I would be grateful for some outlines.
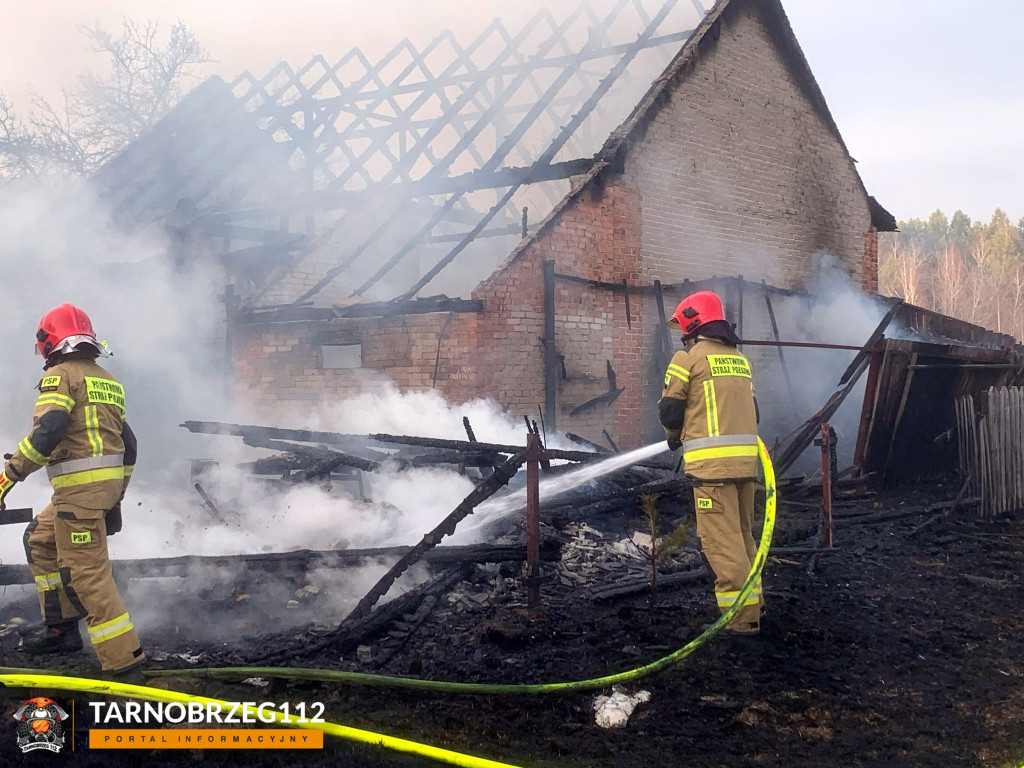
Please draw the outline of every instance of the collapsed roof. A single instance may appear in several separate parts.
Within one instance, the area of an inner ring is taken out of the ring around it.
[[[622,122],[705,17],[707,9],[697,0],[609,0],[609,8],[583,2],[561,20],[543,9],[519,29],[510,30],[498,19],[466,45],[446,30],[422,48],[405,39],[375,63],[356,47],[333,63],[319,55],[297,70],[282,62],[260,79],[247,71],[229,84],[214,76],[195,89],[158,124],[97,173],[95,179],[119,221],[133,227],[163,220],[178,245],[218,256],[250,283],[243,292],[249,304],[332,302],[339,300],[411,298],[425,288],[464,296],[498,265],[522,236],[569,191],[569,178],[587,173],[609,133]],[[299,290],[281,281],[306,263],[320,280]]]

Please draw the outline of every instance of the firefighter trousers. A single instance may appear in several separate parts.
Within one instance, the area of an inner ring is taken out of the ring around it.
[[[136,632],[112,576],[103,511],[62,504],[58,510],[50,503],[26,527],[24,542],[28,564],[35,578],[44,623],[51,625],[74,623],[83,618],[87,621],[89,636],[103,669],[115,671],[125,668],[145,658]]]
[[[739,593],[749,574],[757,549],[751,532],[754,508],[755,483],[751,481],[701,481],[694,489],[697,529],[703,551],[715,575],[715,591],[718,607],[723,614],[735,603]],[[762,600],[760,579],[726,628],[738,632],[756,632],[759,628]]]

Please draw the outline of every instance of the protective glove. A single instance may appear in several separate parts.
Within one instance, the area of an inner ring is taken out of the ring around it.
[[[667,443],[669,450],[674,452],[679,449],[683,445],[680,439],[673,437],[667,438]]]
[[[0,472],[0,511],[4,511],[6,508],[5,499],[7,495],[13,487],[16,481],[12,479],[4,472]]]
[[[119,501],[115,506],[105,513],[104,519],[107,537],[111,536],[121,531],[122,527],[122,521],[121,504]]]

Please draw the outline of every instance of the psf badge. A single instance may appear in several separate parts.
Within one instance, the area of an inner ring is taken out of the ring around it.
[[[62,749],[65,739],[63,723],[70,716],[54,701],[43,696],[28,700],[14,715],[17,724],[17,743],[23,753],[39,749],[45,749],[57,753]]]

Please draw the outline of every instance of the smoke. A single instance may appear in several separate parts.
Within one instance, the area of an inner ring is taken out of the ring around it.
[[[29,432],[37,382],[42,374],[42,359],[34,354],[34,337],[41,315],[62,302],[74,303],[89,312],[98,335],[114,350],[114,357],[99,361],[126,385],[128,419],[143,440],[140,468],[145,479],[171,470],[186,452],[182,437],[174,427],[175,419],[186,410],[209,417],[223,410],[223,378],[209,352],[221,331],[214,270],[202,268],[187,277],[175,274],[162,255],[166,250],[161,231],[149,230],[127,235],[114,229],[103,206],[86,182],[70,179],[57,188],[12,181],[0,191],[0,260],[5,266],[0,295],[6,329],[5,365],[0,370],[0,384],[6,394],[6,407],[0,415],[0,439],[9,451]],[[37,510],[46,504],[50,492],[43,472],[39,472],[14,489],[7,502],[14,506],[33,505]],[[0,559],[7,562],[24,558],[11,536],[0,542]]]
[[[838,345],[863,346],[888,310],[880,300],[865,295],[855,287],[840,261],[833,254],[818,252],[814,256],[808,290],[810,296],[772,298],[782,340]],[[784,387],[781,397],[773,398],[771,407],[761,410],[765,417],[760,429],[768,441],[785,436],[820,409],[837,388],[840,377],[858,353],[851,350],[784,348],[784,354],[790,378],[776,383]],[[851,464],[856,440],[865,383],[861,379],[829,422],[837,432],[840,470]],[[812,473],[820,470],[820,457],[809,450],[795,467],[797,471]]]
[[[124,530],[109,542],[112,559],[379,547],[414,543],[473,490],[474,481],[454,471],[421,468],[399,473],[395,467],[363,476],[365,499],[354,485],[274,487],[235,468],[235,464],[268,454],[242,445],[237,438],[193,435],[177,426],[184,420],[248,421],[250,402],[229,398],[223,358],[223,305],[218,301],[222,278],[215,265],[195,264],[186,276],[173,270],[162,227],[125,234],[112,225],[105,207],[86,183],[71,180],[58,189],[17,183],[0,190],[0,258],[6,267],[0,293],[7,323],[6,363],[0,374],[8,404],[0,416],[0,441],[11,451],[28,432],[43,361],[32,353],[37,320],[52,306],[68,301],[84,308],[116,355],[101,362],[126,385],[128,418],[139,438],[139,459],[124,505]],[[479,441],[524,444],[522,425],[491,401],[476,400],[454,408],[435,392],[401,393],[391,383],[317,411],[281,413],[276,424],[357,434],[385,432],[465,439],[462,417],[469,416]],[[316,609],[341,614],[389,564],[378,563],[359,568],[308,574],[322,589]],[[134,580],[127,589],[133,608],[168,590],[222,592],[247,576],[242,569],[205,569],[194,571],[187,580]],[[10,507],[32,506],[38,511],[49,502],[50,488],[43,471],[17,486],[7,500]],[[189,459],[214,459],[220,465],[201,477],[205,487],[220,507],[223,519],[215,519],[192,488]],[[0,562],[24,563],[19,531],[11,525],[0,540]],[[307,621],[310,613],[283,608],[293,586],[279,584],[261,593],[281,593],[279,622]],[[143,630],[171,620],[156,613],[140,617]],[[205,623],[206,614],[188,619],[196,627]]]

